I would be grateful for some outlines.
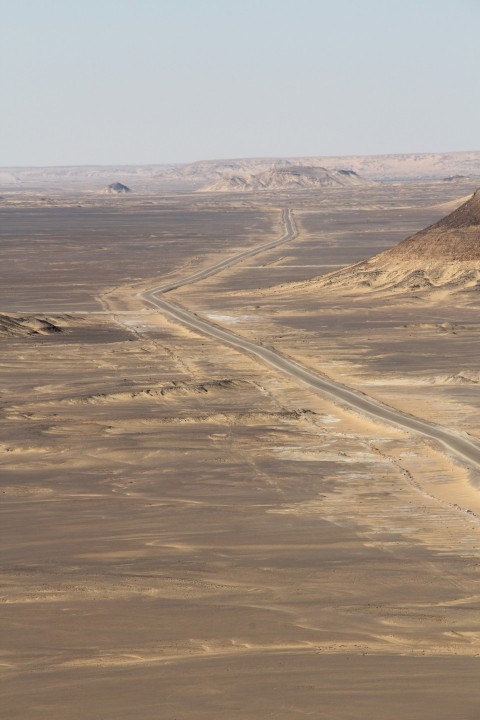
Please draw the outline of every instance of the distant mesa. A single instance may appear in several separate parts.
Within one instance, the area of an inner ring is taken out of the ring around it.
[[[115,182],[105,187],[105,194],[124,194],[132,192],[130,188],[123,184],[119,182]]]
[[[343,156],[307,156],[291,158],[271,157],[204,160],[181,164],[113,166],[0,167],[0,192],[12,194],[27,191],[43,194],[54,192],[61,193],[76,191],[116,196],[118,193],[106,186],[115,178],[122,178],[120,185],[133,188],[132,192],[153,193],[166,191],[191,192],[200,189],[215,192],[239,192],[266,186],[271,182],[274,190],[276,184],[288,191],[313,181],[306,178],[301,181],[293,175],[301,168],[313,168],[320,173],[320,179],[313,187],[325,187],[326,180],[332,183],[334,177],[340,185],[348,183],[417,180],[442,180],[448,177],[464,176],[464,179],[447,180],[452,186],[465,184],[464,195],[473,189],[472,178],[480,178],[480,151],[451,153],[412,153],[399,155]],[[281,168],[286,168],[286,174],[269,180],[267,175]],[[124,190],[123,199],[131,197]],[[262,180],[262,172],[267,174]]]
[[[363,262],[343,268],[317,281],[319,287],[344,290],[349,294],[357,293],[361,290],[393,293],[451,291],[480,290],[480,190],[477,190],[466,202],[438,222],[408,238],[392,248]]]
[[[319,189],[327,187],[341,187],[362,184],[363,180],[355,171],[346,169],[336,170],[322,167],[292,164],[285,166],[274,166],[269,169],[256,173],[246,171],[236,174],[226,174],[222,177],[200,189],[199,192],[229,192],[264,191],[307,189]]]
[[[443,178],[443,182],[452,182],[469,179],[468,178],[468,176],[462,175],[457,174],[457,175],[448,176]]]

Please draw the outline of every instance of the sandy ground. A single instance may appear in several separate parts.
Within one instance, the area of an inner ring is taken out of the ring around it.
[[[24,310],[41,299],[37,284],[23,285],[15,308],[8,287],[1,307],[19,323],[16,333],[1,336],[2,577],[2,636],[3,706],[9,720],[50,717],[54,720],[153,720],[159,718],[339,718],[478,718],[480,638],[478,567],[480,505],[473,475],[422,440],[355,415],[243,355],[172,324],[154,312],[145,312],[134,297],[153,258],[138,245],[128,269],[122,265],[129,248],[126,233],[122,254],[113,258],[105,288],[131,284],[135,289],[108,291],[106,301],[114,314],[85,313],[84,299],[60,312],[39,306],[35,322]],[[297,242],[256,260],[260,281],[253,270],[231,271],[175,293],[177,299],[313,365],[392,403],[403,400],[413,412],[452,424],[457,407],[456,425],[478,434],[474,381],[464,396],[456,392],[464,385],[424,379],[455,374],[460,342],[462,371],[474,373],[474,320],[467,305],[450,308],[432,325],[433,308],[415,305],[415,327],[395,331],[404,308],[367,310],[378,323],[366,333],[364,310],[318,301],[312,288],[266,293],[268,268],[282,266],[282,283],[289,273],[323,264],[323,244],[328,238],[327,265],[355,253],[355,226],[363,212],[363,252],[439,215],[434,203],[453,199],[436,184],[421,198],[407,187],[401,216],[392,195],[359,195],[348,227],[335,239],[334,218],[346,223],[345,196],[330,200],[324,226],[316,197],[300,197],[294,210],[303,230]],[[180,245],[179,268],[207,263],[216,250],[204,244],[212,218],[201,209],[192,210],[191,226],[198,227],[198,243]],[[252,244],[278,229],[279,211],[273,202],[246,209]],[[73,249],[67,244],[42,282],[53,290],[65,280]],[[240,247],[241,209],[217,222],[219,242],[235,233]],[[78,281],[101,289],[102,274],[78,265]],[[94,241],[113,244],[116,225],[98,228]],[[181,238],[184,208],[170,211],[170,224]],[[410,339],[400,368],[394,357],[407,333]],[[464,326],[461,332],[438,330],[439,319]],[[392,348],[388,361],[378,352],[379,341]],[[426,392],[415,404],[404,389]],[[176,275],[173,250],[169,274]],[[68,293],[58,291],[56,307]],[[59,330],[46,329],[39,316]],[[416,352],[422,341],[430,352]]]

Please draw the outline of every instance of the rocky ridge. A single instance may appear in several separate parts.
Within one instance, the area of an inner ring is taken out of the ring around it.
[[[235,192],[273,190],[318,189],[326,187],[341,187],[361,184],[365,181],[353,170],[337,169],[328,170],[322,167],[299,165],[290,165],[288,166],[275,166],[258,173],[245,172],[238,174],[227,174],[214,182],[200,189],[200,192]]]
[[[35,316],[9,315],[1,313],[0,316],[0,336],[18,336],[47,335],[62,332],[62,328],[46,316]]]

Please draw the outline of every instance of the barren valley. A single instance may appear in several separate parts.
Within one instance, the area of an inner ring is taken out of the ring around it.
[[[3,707],[9,720],[185,720],[307,717],[348,720],[368,717],[477,720],[479,707],[480,617],[479,607],[480,466],[434,440],[334,397],[265,362],[251,350],[235,347],[160,309],[161,298],[221,330],[227,330],[383,406],[441,427],[480,448],[480,403],[478,287],[474,266],[452,286],[402,282],[396,265],[395,286],[368,284],[350,268],[388,250],[467,203],[480,181],[462,177],[453,181],[360,182],[345,186],[252,188],[250,192],[140,193],[85,196],[73,189],[45,200],[33,192],[5,194],[0,206],[1,498],[3,559],[1,580]]]

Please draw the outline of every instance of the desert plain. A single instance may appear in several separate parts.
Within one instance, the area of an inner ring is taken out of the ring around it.
[[[432,293],[422,284],[379,291],[325,284],[325,276],[379,253],[447,215],[477,189],[478,181],[460,177],[452,181],[390,182],[332,188],[242,193],[137,193],[116,197],[74,193],[6,195],[0,201],[0,328],[2,517],[1,658],[3,714],[9,720],[228,720],[276,718],[477,720],[480,712],[480,613],[479,609],[480,481],[478,465],[465,461],[434,440],[362,412],[281,372],[261,360],[182,323],[145,301],[145,293],[164,284],[179,285],[164,297],[207,320],[377,401],[480,442],[479,292],[457,288]],[[285,236],[285,212],[290,212],[296,230],[283,242],[182,286],[182,280],[225,260]]]

